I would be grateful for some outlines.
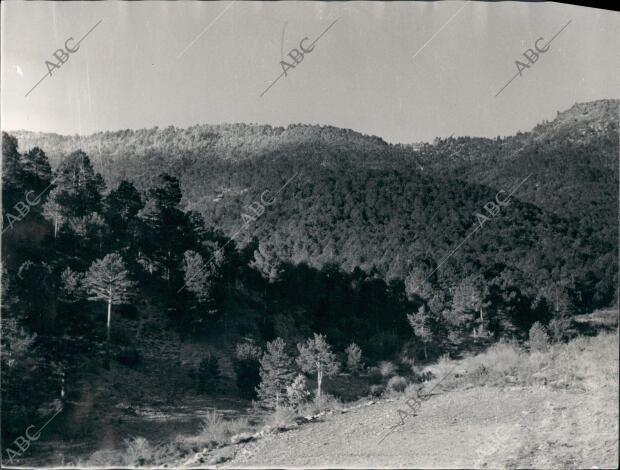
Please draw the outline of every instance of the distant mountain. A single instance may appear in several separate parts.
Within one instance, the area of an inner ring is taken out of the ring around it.
[[[91,156],[95,167],[112,186],[123,178],[136,180],[139,186],[143,177],[165,171],[173,173],[184,182],[197,174],[215,177],[220,170],[235,171],[229,164],[253,160],[267,161],[274,158],[292,158],[297,164],[336,168],[350,166],[374,169],[417,169],[423,174],[480,183],[499,189],[509,187],[516,180],[532,173],[537,184],[523,189],[519,197],[564,217],[575,218],[582,224],[594,230],[602,230],[606,239],[617,239],[618,173],[618,99],[575,104],[567,111],[559,112],[555,120],[537,125],[532,131],[501,139],[462,137],[436,140],[433,144],[391,145],[379,138],[329,126],[291,125],[285,128],[265,125],[232,124],[195,126],[185,129],[172,127],[97,133],[87,136],[70,136],[22,131],[14,132],[23,151],[37,145],[44,149],[55,167],[61,158],[79,147]],[[213,197],[236,189],[223,186],[212,188]]]
[[[278,151],[310,145],[321,153],[338,154],[360,164],[383,166],[392,147],[379,137],[363,135],[355,131],[328,126],[293,124],[285,128],[241,123],[242,124],[199,125],[181,129],[170,126],[164,129],[157,128],[96,133],[86,136],[66,136],[50,133],[35,133],[27,131],[12,132],[18,139],[21,151],[36,146],[46,149],[54,167],[60,159],[79,147],[91,156],[96,163],[100,157],[104,168],[127,158],[151,157],[155,154],[173,158],[187,154],[202,161],[215,159],[241,161],[254,158],[269,152]]]
[[[517,178],[531,173],[536,180],[536,184],[525,187],[519,193],[522,200],[530,202],[564,217],[572,219],[610,241],[617,243],[618,191],[618,163],[619,159],[618,134],[619,100],[601,100],[592,102],[576,104],[567,111],[559,112],[555,120],[538,125],[530,132],[503,139],[459,138],[439,140],[433,145],[426,145],[417,153],[417,157],[424,169],[424,173],[489,185],[496,188],[504,188]]]

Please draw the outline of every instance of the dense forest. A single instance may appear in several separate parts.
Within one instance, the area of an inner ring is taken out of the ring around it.
[[[3,439],[12,439],[56,400],[73,398],[82,392],[78,385],[117,366],[133,370],[167,367],[194,382],[198,394],[208,389],[232,356],[238,396],[255,399],[260,378],[246,356],[235,354],[281,337],[290,346],[321,333],[340,358],[356,343],[369,364],[410,355],[421,361],[466,348],[473,339],[523,338],[535,321],[546,325],[558,341],[563,339],[572,315],[617,303],[618,101],[602,101],[579,105],[527,133],[501,139],[444,139],[419,147],[387,144],[379,138],[337,128],[299,125],[280,128],[244,124],[97,133],[83,138],[23,132],[3,133],[2,356]],[[181,362],[178,358],[180,345],[192,345],[198,353]]]

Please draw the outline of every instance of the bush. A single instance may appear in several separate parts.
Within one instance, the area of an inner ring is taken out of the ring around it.
[[[544,326],[541,325],[540,322],[535,322],[532,326],[529,331],[529,345],[531,351],[546,352],[548,348],[549,338]]]
[[[306,379],[304,375],[299,374],[295,379],[291,385],[287,386],[287,394],[288,402],[292,408],[296,410],[302,405],[307,402],[310,394],[307,389]]]
[[[355,343],[352,343],[346,348],[345,352],[347,353],[347,368],[350,372],[355,374],[359,372],[363,369],[364,365],[361,358],[362,354],[361,348]]]
[[[389,361],[381,361],[378,366],[381,376],[384,378],[390,377],[396,374],[396,368],[395,364]]]
[[[421,388],[422,387],[418,384],[410,384],[405,387],[404,393],[406,397],[417,398],[420,396]]]
[[[220,412],[214,410],[207,413],[202,423],[202,430],[198,437],[198,441],[203,441],[207,445],[215,446],[228,443],[230,437],[241,432],[249,430],[250,426],[247,418],[243,417],[235,420],[225,420]]]
[[[319,397],[315,397],[313,401],[314,405],[319,412],[324,411],[336,411],[342,409],[342,404],[339,399],[338,399],[332,395],[328,394],[324,394]]]
[[[383,393],[385,389],[386,388],[382,385],[378,384],[377,385],[373,385],[371,386],[369,391],[371,396],[374,397],[380,397]]]
[[[217,386],[221,377],[220,367],[217,358],[213,355],[209,354],[206,358],[202,360],[198,368],[194,374],[194,376],[198,390],[202,392],[212,392]]]
[[[304,416],[315,415],[322,412],[331,411],[342,410],[342,403],[336,398],[332,395],[327,394],[323,394],[319,397],[315,397],[312,401],[305,404],[300,407],[298,411],[300,415]]]
[[[549,323],[548,328],[552,338],[554,342],[561,342],[567,335],[567,333],[571,325],[571,319],[566,316],[559,316],[552,319]]]
[[[222,442],[226,439],[226,428],[222,414],[214,410],[207,413],[202,422],[202,427],[200,436],[209,440],[215,443]]]
[[[400,393],[404,392],[407,386],[407,380],[403,377],[399,376],[395,376],[390,378],[387,384],[387,390],[390,391]]]
[[[411,368],[411,381],[415,383],[420,383],[427,382],[435,378],[435,374],[427,367],[423,368],[412,365]],[[444,375],[437,375],[440,379]]]
[[[200,447],[196,445],[195,439],[190,438],[188,443],[188,436],[176,436],[172,441],[158,445],[151,445],[148,440],[142,437],[134,437],[124,440],[125,449],[119,451],[105,450],[96,451],[84,460],[80,458],[76,461],[67,466],[74,466],[78,468],[93,467],[105,468],[114,467],[134,467],[143,466],[154,467],[159,466],[163,463],[173,462],[185,457],[190,453],[202,450],[204,446]]]
[[[404,347],[402,352],[399,354],[398,361],[399,366],[398,369],[399,373],[404,374],[408,373],[415,368],[416,362],[417,362],[414,356],[409,354],[408,347]]]
[[[137,436],[139,437],[133,437],[129,439],[125,439],[124,442],[126,448],[121,457],[123,465],[134,467],[147,465],[152,462],[153,456],[153,449],[147,439]]]
[[[295,419],[297,415],[293,409],[288,407],[280,406],[275,409],[275,410],[269,417],[266,424],[270,427],[277,429],[285,429],[291,427],[295,423]]]

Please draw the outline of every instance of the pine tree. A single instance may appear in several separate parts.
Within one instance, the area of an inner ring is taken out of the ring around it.
[[[291,385],[287,386],[287,397],[289,405],[294,409],[298,410],[300,406],[306,402],[310,394],[307,390],[306,379],[305,375],[299,374],[294,380]]]
[[[186,214],[180,208],[182,193],[178,179],[170,175],[163,173],[156,179],[154,187],[149,190],[145,206],[140,213],[146,225],[145,229],[144,248],[150,260],[160,270],[160,275],[166,282],[171,291],[181,286],[176,284],[178,271],[185,250],[188,246],[188,240],[192,239]]]
[[[405,279],[405,291],[409,300],[419,298],[427,302],[430,300],[433,294],[433,286],[429,278],[431,277],[429,271],[420,267],[416,267],[411,270]]]
[[[115,305],[128,303],[135,285],[129,278],[129,275],[121,256],[116,253],[112,253],[107,255],[102,259],[97,260],[92,264],[85,277],[84,282],[88,296],[88,300],[95,301],[99,301],[104,300],[107,304],[107,335],[106,333],[107,347],[106,368],[109,368],[110,354],[110,333],[112,309],[112,305]]]
[[[54,275],[52,266],[44,262],[39,263],[27,260],[19,267],[15,284],[15,292],[16,296],[20,301],[19,303],[22,311],[29,320],[30,324],[34,331],[40,331],[49,327],[56,315],[57,302],[57,277]],[[36,288],[36,295],[32,295],[33,288]]]
[[[132,183],[125,181],[121,181],[117,188],[109,193],[104,202],[104,216],[109,228],[112,238],[110,245],[112,249],[129,250],[133,248],[138,249],[137,244],[132,229],[138,220],[137,215],[140,210],[145,206],[138,191]]]
[[[316,396],[318,399],[321,395],[322,382],[324,377],[335,375],[338,371],[338,365],[335,354],[331,350],[331,346],[327,343],[325,335],[315,333],[313,338],[308,339],[305,343],[298,344],[299,355],[296,360],[299,367],[306,373],[316,373],[317,377],[317,391]]]
[[[257,390],[257,394],[261,404],[264,408],[271,409],[276,409],[286,403],[286,392],[287,386],[291,384],[295,376],[292,359],[285,350],[286,344],[282,338],[277,338],[273,341],[267,343],[265,352],[260,360],[260,374],[261,382]]]
[[[55,191],[50,196],[49,200],[57,204],[63,218],[82,217],[101,210],[101,194],[105,187],[102,177],[94,172],[88,156],[79,149],[62,160],[56,171],[55,184]]]
[[[70,303],[75,303],[82,299],[82,286],[84,279],[84,274],[73,271],[72,269],[68,267],[61,274],[61,294],[60,298],[65,302]]]
[[[213,263],[206,264],[202,256],[194,251],[189,250],[184,253],[184,261],[185,285],[186,289],[194,294],[199,303],[203,304],[212,301],[214,284],[213,282],[214,272],[214,267]]]
[[[421,340],[423,344],[425,359],[428,359],[427,345],[432,339],[433,335],[432,330],[432,316],[425,306],[423,305],[416,314],[407,314],[407,318],[414,332],[415,336]]]
[[[48,197],[47,201],[43,207],[43,216],[50,221],[51,221],[54,227],[54,238],[58,238],[58,233],[61,227],[65,220],[62,214],[62,209],[59,203],[57,202],[58,194],[61,191],[56,187],[51,190]]]
[[[549,342],[549,338],[545,328],[540,322],[535,322],[532,326],[529,331],[529,345],[531,351],[543,352],[547,351]]]
[[[23,193],[22,177],[21,156],[18,151],[18,146],[17,139],[12,135],[2,132],[2,198],[3,220],[6,214],[14,210],[14,205],[25,196]]]
[[[482,335],[488,322],[484,315],[485,298],[488,293],[484,286],[484,282],[480,276],[468,276],[459,283],[455,288],[453,293],[451,314],[453,322],[456,326],[463,327],[468,331],[473,324],[474,331],[476,324],[480,326],[477,334]]]
[[[356,343],[352,343],[346,348],[345,352],[347,353],[347,367],[350,372],[355,373],[359,372],[365,366],[362,362],[362,352],[360,347]]]
[[[264,244],[259,244],[258,248],[254,253],[254,258],[250,265],[258,271],[267,282],[271,284],[279,280],[282,274],[282,266],[276,254],[268,247]]]
[[[46,196],[41,193],[48,189],[52,181],[52,171],[47,157],[44,151],[38,147],[34,147],[22,156],[24,179],[28,189],[33,191],[37,195]]]

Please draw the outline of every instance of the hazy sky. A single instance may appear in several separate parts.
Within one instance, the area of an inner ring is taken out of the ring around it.
[[[226,2],[94,2],[40,3],[2,2],[2,129],[86,134],[98,131],[173,125],[181,127],[204,123],[248,122],[284,125],[291,123],[330,124],[380,136],[391,142],[429,141],[437,136],[462,135],[497,136],[528,130],[576,102],[619,97],[620,19],[619,13],[551,3],[405,2],[394,3]],[[306,36],[305,48],[335,20],[339,20],[316,43],[314,49],[261,97],[261,93],[283,72],[280,62]],[[44,61],[59,61],[52,56],[72,36],[76,42],[102,19],[63,65],[43,80],[26,98],[25,94],[48,72]],[[516,61],[538,41],[540,48],[569,22],[544,54],[495,98],[495,94],[517,73]]]

